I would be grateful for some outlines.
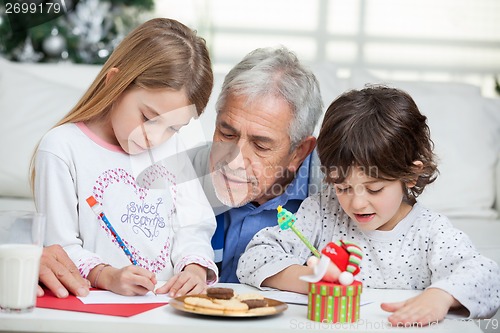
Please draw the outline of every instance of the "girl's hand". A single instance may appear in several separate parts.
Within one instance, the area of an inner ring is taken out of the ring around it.
[[[456,307],[461,305],[453,296],[443,290],[435,288],[428,288],[419,295],[402,302],[388,303],[382,303],[381,308],[386,311],[394,313],[387,318],[393,326],[411,326],[411,324],[417,324],[425,326],[443,319],[451,307]]]
[[[173,297],[177,297],[182,296],[188,294],[200,294],[206,292],[207,286],[206,282],[207,274],[207,269],[203,267],[196,264],[188,264],[179,274],[175,275],[164,285],[156,290],[156,294],[162,294],[169,293],[169,296]]]
[[[144,295],[148,292],[153,291],[157,282],[155,274],[139,266],[132,265],[119,269],[110,266],[104,267],[100,275],[97,284],[99,288],[106,289],[118,294],[127,296]]]

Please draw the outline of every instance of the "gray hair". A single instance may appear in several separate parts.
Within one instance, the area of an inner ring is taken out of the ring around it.
[[[259,48],[246,55],[226,76],[216,104],[217,114],[223,107],[229,94],[245,95],[249,101],[266,96],[273,95],[282,98],[289,103],[293,112],[293,117],[289,127],[289,134],[292,150],[306,137],[312,135],[322,113],[323,105],[318,82],[313,73],[302,65],[295,54],[284,47],[277,48]]]

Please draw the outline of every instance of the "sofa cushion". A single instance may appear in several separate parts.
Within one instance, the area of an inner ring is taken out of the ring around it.
[[[29,166],[31,157],[38,142],[47,131],[71,109],[83,93],[82,89],[65,85],[30,73],[22,65],[10,63],[4,60],[0,60],[0,114],[2,121],[0,125],[0,131],[3,142],[0,146],[0,155],[3,161],[8,161],[8,163],[0,163],[0,196],[31,197],[31,191],[29,185]],[[72,80],[71,75],[67,73],[68,80]]]
[[[491,123],[497,124],[496,128],[497,152],[497,159],[495,175],[496,177],[496,188],[495,192],[496,194],[495,207],[497,212],[500,212],[500,98],[485,98],[486,113]]]
[[[450,220],[456,228],[461,230],[468,235],[479,252],[485,256],[495,261],[500,265],[500,245],[498,241],[498,236],[500,233],[500,220],[487,219],[473,218],[475,219],[459,218],[454,218]]]
[[[418,199],[425,206],[450,216],[494,218],[497,214],[494,209],[496,178],[495,174],[499,148],[500,136],[500,118],[493,116],[495,105],[481,96],[479,88],[471,85],[456,83],[385,81],[365,72],[355,71],[351,79],[352,88],[361,88],[368,83],[376,84],[381,83],[405,90],[412,96],[423,114],[428,117],[428,123],[431,130],[431,137],[435,144],[438,166],[440,173],[436,181],[428,186]],[[500,109],[496,110],[500,115]]]

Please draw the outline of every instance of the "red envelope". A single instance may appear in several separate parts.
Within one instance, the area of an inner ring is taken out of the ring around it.
[[[45,295],[37,298],[36,307],[72,311],[83,312],[107,315],[129,317],[164,305],[169,303],[157,303],[135,304],[83,304],[76,296],[70,295],[66,298],[57,298],[50,290],[44,289]]]

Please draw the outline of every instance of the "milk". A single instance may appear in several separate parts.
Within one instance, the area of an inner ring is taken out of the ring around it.
[[[29,311],[36,305],[36,297],[40,258],[42,253],[42,246],[27,244],[0,244],[0,307],[2,311]]]

